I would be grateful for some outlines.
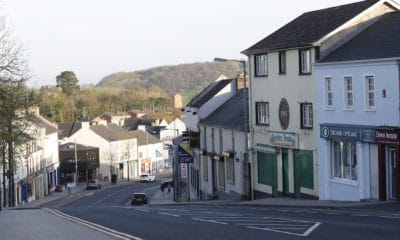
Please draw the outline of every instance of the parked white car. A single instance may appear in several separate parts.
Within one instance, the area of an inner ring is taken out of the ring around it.
[[[142,174],[140,177],[140,182],[148,182],[155,181],[155,175],[151,173],[147,174]]]

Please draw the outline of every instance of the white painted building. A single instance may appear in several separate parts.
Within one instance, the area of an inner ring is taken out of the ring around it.
[[[385,13],[395,11],[398,5],[391,1],[382,1],[363,1],[305,13],[290,22],[243,52],[249,57],[250,73],[251,77],[250,86],[250,124],[252,152],[251,157],[253,182],[252,186],[256,197],[271,196],[292,196],[296,198],[317,198],[319,194],[318,174],[325,174],[318,171],[317,132],[316,115],[321,113],[316,111],[317,95],[314,63],[325,57],[360,32],[375,22],[377,17]]]
[[[136,177],[140,174],[138,161],[138,152],[137,139],[131,134],[129,132],[114,124],[109,124],[89,125],[89,122],[84,122],[80,123],[59,123],[59,139],[62,144],[70,142],[75,142],[83,145],[99,147],[100,165],[98,172],[98,177],[102,179],[111,179],[111,174],[117,174],[119,179],[126,178],[128,177],[128,168],[130,177]]]
[[[244,172],[245,167],[244,156],[246,147],[245,143],[244,126],[245,122],[244,117],[244,90],[242,89],[224,103],[207,117],[199,122],[200,133],[200,142],[201,146],[200,167],[201,194],[203,199],[213,198],[224,199],[231,199],[238,200],[246,197],[246,186],[249,182],[246,176],[248,173]]]
[[[329,55],[316,65],[317,91],[317,105],[319,129],[318,146],[320,199],[327,200],[336,200],[355,201],[375,199],[380,200],[400,199],[400,161],[399,157],[400,123],[399,103],[400,75],[400,44],[397,40],[400,36],[398,29],[400,22],[400,12],[386,14],[380,18],[372,25],[341,47]]]

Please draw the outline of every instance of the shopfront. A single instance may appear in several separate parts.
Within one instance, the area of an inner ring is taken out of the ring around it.
[[[377,148],[374,127],[361,125],[329,124],[321,124],[320,128],[319,153],[319,174],[320,200],[330,200],[359,201],[365,199],[371,199],[374,195],[374,183],[378,183],[377,174]]]
[[[400,201],[400,168],[399,145],[400,129],[393,127],[384,127],[376,129],[376,139],[378,146],[378,152],[379,158],[378,162],[379,170],[379,200],[395,200]]]

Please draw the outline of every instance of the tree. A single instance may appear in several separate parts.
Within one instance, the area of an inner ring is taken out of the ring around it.
[[[65,72],[61,72],[61,74],[56,77],[57,87],[63,88],[62,89],[62,91],[68,96],[72,95],[72,94],[80,89],[80,87],[78,84],[79,82],[74,72],[72,71],[63,71]]]
[[[15,149],[33,138],[29,133],[30,118],[31,114],[29,113],[30,91],[25,85],[30,75],[30,71],[23,51],[21,45],[16,43],[11,36],[4,13],[0,13],[0,146],[1,158],[3,165],[3,174],[8,170],[9,186],[9,206],[14,206],[15,202],[15,192],[14,175],[16,171],[16,162]],[[5,187],[3,177],[3,188]],[[3,195],[5,199],[6,194]]]

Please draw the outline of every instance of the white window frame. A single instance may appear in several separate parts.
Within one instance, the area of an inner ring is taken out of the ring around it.
[[[270,120],[269,119],[269,104],[270,103],[261,101],[262,102],[256,102],[256,125],[269,125]],[[262,105],[262,109],[261,107]]]
[[[312,65],[311,56],[311,49],[302,49],[300,50],[299,51],[299,66],[300,74],[311,74],[311,63]]]
[[[344,92],[343,90],[344,96],[343,94],[344,100],[344,110],[354,110],[354,90],[353,77],[351,76],[345,76],[343,82],[344,80]],[[348,80],[350,80],[351,84],[351,88],[349,88]],[[351,104],[348,103],[351,102]],[[349,97],[350,95],[350,99]]]
[[[358,153],[357,148],[357,142],[339,141],[332,141],[331,148],[331,179],[335,181],[342,182],[346,182],[354,185],[358,183],[358,161],[357,157]],[[335,144],[340,144],[340,152],[335,152]],[[335,163],[339,163],[338,167],[336,167]],[[335,161],[337,157],[337,161]],[[355,150],[353,151],[350,150]]]
[[[279,74],[286,74],[286,51],[281,51],[277,54],[279,55],[278,60],[279,58]]]
[[[366,74],[364,75],[365,91],[365,111],[376,111],[376,82],[375,75],[371,74]],[[373,78],[373,90],[370,89],[369,79]],[[370,99],[372,93],[373,99],[373,105],[370,104]]]
[[[255,55],[255,76],[267,76],[268,74],[268,55],[266,54],[262,54],[260,55]]]
[[[334,108],[333,99],[334,101],[334,93],[333,84],[333,80],[332,76],[327,76],[325,77],[324,78],[324,84],[325,92],[324,90],[325,96],[325,110],[333,110]],[[328,102],[331,101],[331,103]],[[328,82],[329,80],[329,84]]]
[[[313,108],[312,103],[304,102],[305,103],[301,103],[301,117],[302,115],[301,124],[301,128],[304,129],[312,129],[313,127]]]

